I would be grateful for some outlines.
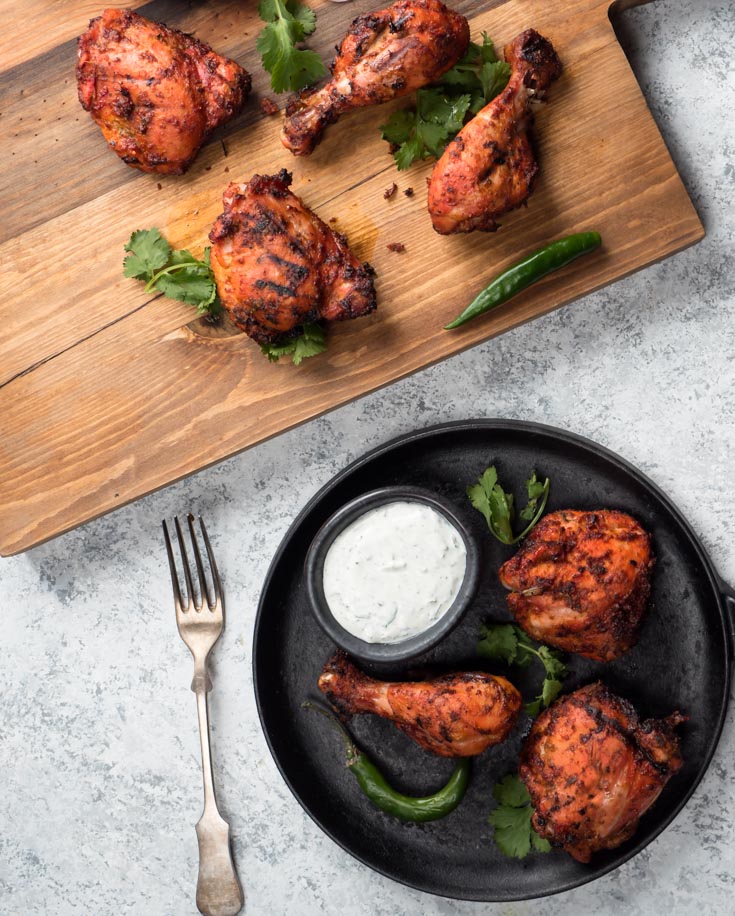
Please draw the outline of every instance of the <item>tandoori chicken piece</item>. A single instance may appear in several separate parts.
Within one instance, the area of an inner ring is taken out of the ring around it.
[[[620,656],[636,643],[650,594],[652,569],[654,565],[650,536],[634,518],[622,512],[613,510],[586,511],[564,510],[546,515],[532,531],[516,555],[502,565],[499,574],[501,583],[512,591],[507,600],[509,608],[522,628],[540,642],[599,661],[610,661]]]
[[[196,38],[147,19],[130,10],[106,9],[101,16],[91,20],[88,29],[78,40],[77,82],[80,102],[100,127],[109,145],[125,163],[143,171],[164,174],[182,174],[188,168],[211,131],[238,113],[244,104],[251,87],[250,75],[235,62],[219,55]]]
[[[230,184],[223,195],[224,212],[216,221],[209,235],[211,242],[211,265],[220,298],[234,323],[261,345],[285,339],[301,325],[322,320],[344,320],[367,315],[377,307],[372,268],[360,262],[349,249],[346,238],[331,229],[288,189],[293,177],[285,169],[273,176],[254,175],[247,184]]]
[[[504,90],[470,120],[449,144],[435,165],[429,182],[428,205],[434,229],[441,234],[468,232],[475,230],[496,231],[498,216],[522,205],[533,191],[539,170],[530,135],[534,123],[530,102],[541,95],[562,72],[562,65],[551,43],[537,32],[531,29],[520,34],[503,52],[512,75]]]
[[[462,672],[417,682],[388,682],[375,679],[363,673],[343,653],[337,652],[326,664],[318,682],[319,688],[341,714],[371,713],[390,720],[424,749],[442,757],[461,757],[474,756],[507,738],[519,715],[521,698],[515,687],[504,678],[480,672]]]
[[[630,838],[636,831],[640,817],[651,807],[670,778],[683,764],[675,728],[687,719],[677,711],[663,719],[650,719],[642,722],[631,704],[612,693],[602,683],[594,683],[559,699],[540,715],[533,725],[521,753],[519,773],[529,792],[533,808],[532,824],[539,835],[568,852],[576,861],[587,862],[595,851],[615,848]]]
[[[309,155],[320,141],[326,128],[350,109],[376,105],[407,94],[436,80],[459,61],[469,45],[469,26],[465,17],[448,8],[438,0],[399,0],[388,8],[359,16],[353,21],[332,65],[332,78],[322,88],[305,90],[288,103],[281,141],[295,155]]]

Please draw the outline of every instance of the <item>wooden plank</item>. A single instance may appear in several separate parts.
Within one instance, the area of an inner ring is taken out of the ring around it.
[[[158,225],[174,244],[201,250],[205,246],[207,232],[221,209],[221,193],[230,180],[247,180],[254,172],[271,173],[285,166],[293,171],[295,188],[309,186],[308,203],[318,209],[349,187],[376,174],[395,172],[385,143],[379,139],[379,127],[399,103],[354,113],[331,128],[328,138],[311,157],[296,160],[279,142],[280,118],[261,116],[227,141],[228,156],[217,142],[206,147],[188,175],[164,180],[129,169],[106,148],[95,125],[80,110],[84,123],[70,122],[64,130],[85,136],[76,149],[68,136],[56,143],[57,119],[43,138],[44,154],[31,152],[41,140],[27,134],[18,139],[17,173],[9,172],[3,225],[10,238],[0,246],[0,258],[7,269],[0,281],[0,385],[122,317],[147,302],[141,286],[122,279],[120,266],[123,246],[133,229]],[[605,16],[581,31],[570,29],[567,17],[557,18],[541,23],[556,35],[569,59],[583,58],[615,39]],[[510,39],[517,27],[507,11],[522,4],[517,0],[513,5],[493,9],[473,20],[473,35],[478,37],[483,29],[492,30],[499,42]],[[45,193],[29,208],[25,175],[38,156],[46,162]],[[21,111],[45,111],[46,103],[36,94]],[[69,104],[76,103],[76,88],[67,86]],[[17,290],[22,290],[23,309],[17,307]],[[424,227],[429,237],[434,235],[424,216]],[[416,183],[424,184],[425,165]],[[575,0],[578,8],[586,8],[586,0]],[[61,110],[58,98],[50,110]],[[329,10],[350,6],[329,4]],[[325,40],[337,41],[332,31]],[[36,333],[42,322],[44,335]]]
[[[473,36],[487,28],[501,43],[530,24],[549,34],[566,64],[566,74],[538,116],[542,180],[528,207],[505,218],[500,233],[444,238],[433,233],[425,208],[428,163],[397,175],[376,134],[386,110],[365,111],[339,122],[311,160],[295,161],[277,145],[278,119],[259,118],[222,158],[214,145],[204,151],[200,172],[161,192],[147,179],[114,183],[106,192],[7,241],[0,250],[15,297],[0,319],[3,385],[0,389],[3,434],[0,443],[0,554],[23,549],[376,388],[576,298],[698,240],[703,231],[610,26],[604,4],[574,0],[562,8],[536,0],[513,0],[472,19]],[[221,191],[229,178],[247,179],[253,171],[271,171],[293,165],[296,191],[325,218],[335,217],[359,256],[370,259],[378,271],[379,310],[373,317],[331,328],[329,353],[299,367],[269,364],[245,336],[208,336],[188,309],[161,297],[148,301],[138,284],[120,278],[121,248],[131,229],[157,223],[175,243],[200,248],[220,205]],[[440,328],[490,276],[528,250],[564,233],[591,227],[603,232],[604,250],[538,285],[485,319],[453,334]],[[416,192],[385,201],[382,191],[393,181]],[[406,254],[389,252],[386,245],[397,240],[406,244]],[[39,249],[49,256],[52,270],[40,261]]]

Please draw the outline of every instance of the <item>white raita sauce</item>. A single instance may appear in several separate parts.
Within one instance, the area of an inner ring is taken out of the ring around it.
[[[395,501],[367,511],[337,536],[327,552],[323,573],[324,594],[332,615],[346,631],[368,643],[399,643],[427,630],[447,612],[458,594],[465,574],[467,555],[463,540],[457,529],[442,515],[427,504],[409,501]]]

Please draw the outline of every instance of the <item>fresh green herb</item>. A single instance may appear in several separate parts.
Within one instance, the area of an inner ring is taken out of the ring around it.
[[[533,849],[538,852],[545,853],[550,851],[551,844],[537,834],[531,823],[533,811],[529,794],[524,784],[516,774],[509,774],[494,786],[492,794],[499,805],[490,813],[488,820],[494,828],[494,839],[501,852],[507,856],[522,859]]]
[[[315,82],[328,72],[316,52],[295,47],[315,31],[317,17],[312,9],[296,0],[261,0],[258,9],[260,18],[267,23],[256,41],[256,48],[261,53],[263,66],[271,74],[271,88],[276,92],[297,91]]]
[[[306,324],[302,326],[302,334],[279,344],[261,344],[261,350],[271,362],[277,362],[281,357],[290,355],[294,364],[298,366],[304,358],[317,355],[328,349],[323,328],[318,324]]]
[[[220,314],[222,310],[210,264],[210,249],[206,248],[202,259],[198,259],[186,250],[174,250],[157,228],[134,231],[124,249],[127,253],[123,263],[123,276],[146,281],[146,293],[156,289],[169,297],[196,307],[199,313]]]
[[[492,534],[505,545],[515,544],[529,533],[539,520],[545,508],[551,483],[548,478],[542,483],[537,479],[535,470],[526,482],[528,497],[528,503],[520,513],[520,517],[530,522],[520,534],[514,536],[512,528],[515,515],[513,494],[505,492],[499,483],[497,472],[494,466],[490,466],[483,473],[476,484],[468,487],[466,491],[473,507],[482,513]]]
[[[416,160],[440,156],[447,145],[467,121],[498,94],[506,86],[510,73],[510,66],[497,58],[491,39],[483,31],[483,45],[470,42],[467,54],[434,86],[417,90],[415,109],[400,110],[394,113],[386,124],[381,127],[382,136],[395,148],[394,157],[399,170],[406,170]]]
[[[503,624],[499,623],[486,625],[481,628],[481,638],[477,645],[477,652],[487,658],[500,661],[523,668],[528,667],[535,657],[541,662],[545,671],[545,675],[540,694],[533,700],[524,705],[525,712],[532,717],[536,717],[542,709],[548,707],[561,691],[563,679],[568,673],[560,652],[543,645],[535,644],[520,627],[509,623]]]

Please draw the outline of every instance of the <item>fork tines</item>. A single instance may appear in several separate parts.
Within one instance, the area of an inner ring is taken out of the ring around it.
[[[191,545],[193,550],[197,576],[196,589],[193,580],[184,536],[178,516],[173,519],[184,576],[186,598],[181,588],[181,581],[177,567],[171,536],[166,521],[162,522],[164,536],[170,568],[176,608],[180,612],[186,612],[193,609],[198,612],[202,610],[205,600],[210,611],[214,611],[221,600],[222,591],[220,578],[206,527],[200,515],[198,520],[207,555],[212,581],[211,589],[206,575],[195,527],[195,516],[189,512],[187,519]]]

